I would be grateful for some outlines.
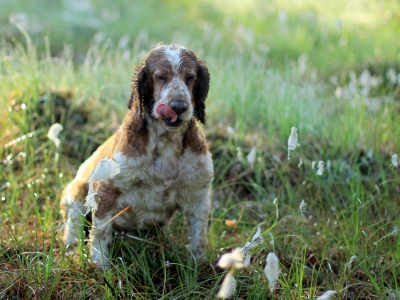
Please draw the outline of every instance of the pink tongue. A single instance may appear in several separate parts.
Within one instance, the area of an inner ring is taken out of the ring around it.
[[[177,115],[168,105],[164,104],[160,104],[156,109],[157,114],[162,118],[164,119],[168,119],[172,122],[174,122],[176,121],[178,117]]]

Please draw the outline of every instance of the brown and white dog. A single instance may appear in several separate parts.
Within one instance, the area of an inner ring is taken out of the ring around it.
[[[210,190],[213,177],[213,166],[207,143],[198,122],[205,122],[205,102],[209,89],[210,75],[204,61],[200,60],[193,52],[180,46],[160,44],[154,48],[137,68],[133,80],[132,93],[128,103],[129,110],[120,129],[95,151],[80,167],[74,180],[67,185],[62,193],[60,206],[65,225],[63,240],[68,246],[77,240],[84,200],[88,192],[88,180],[101,159],[110,157],[120,164],[120,173],[111,179],[95,181],[93,187],[99,198],[98,209],[92,217],[92,226],[90,234],[90,255],[93,262],[104,269],[109,266],[108,256],[112,235],[112,228],[119,230],[143,229],[153,226],[166,224],[177,209],[185,212],[190,228],[191,241],[190,247],[195,257],[202,256],[206,252],[208,219],[210,207]],[[129,209],[115,217],[119,213],[127,206]]]

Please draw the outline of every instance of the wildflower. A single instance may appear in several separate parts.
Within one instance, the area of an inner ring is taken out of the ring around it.
[[[232,220],[227,220],[225,221],[225,225],[229,226],[227,227],[232,227],[236,225],[238,222],[238,221],[234,219]]]
[[[332,298],[336,293],[336,291],[330,290],[327,291],[322,295],[319,297],[315,299],[317,300],[328,300],[332,299]]]
[[[295,148],[299,146],[298,142],[298,138],[297,129],[296,127],[292,127],[291,129],[291,133],[288,140],[288,159],[290,159],[290,152],[291,150],[295,150]]]
[[[234,249],[232,252],[223,254],[220,258],[217,265],[222,268],[227,268],[231,266],[235,268],[243,268],[244,266],[243,262],[244,258],[244,254],[242,248],[237,247],[239,248]]]
[[[93,182],[99,180],[106,180],[114,178],[118,174],[120,173],[120,166],[117,161],[112,158],[110,159],[102,159],[97,165],[95,169],[88,180],[89,184],[89,189],[84,206],[86,209],[85,215],[89,213],[90,209],[94,212],[97,211],[99,198],[97,193],[94,190]]]
[[[271,293],[274,289],[280,272],[279,269],[279,261],[277,256],[272,252],[270,252],[267,256],[266,261],[266,265],[264,271],[269,283]]]
[[[316,162],[314,161],[313,160],[311,166],[313,170],[315,167]]]
[[[58,149],[60,145],[60,139],[57,137],[59,133],[63,130],[63,126],[60,124],[58,123],[56,123],[50,126],[50,127],[47,135],[50,140],[55,144]]]
[[[246,267],[250,264],[251,256],[251,249],[263,243],[263,239],[261,234],[261,230],[260,227],[258,227],[256,232],[253,236],[251,241],[250,242],[246,242],[245,246],[242,249],[245,257],[244,262],[244,267]]]
[[[250,152],[247,157],[247,159],[252,169],[253,167],[254,169],[254,165],[256,157],[256,147],[252,147],[251,151]]]
[[[299,209],[302,216],[304,217],[304,213],[306,210],[307,205],[304,200],[305,199],[303,199],[300,204]]]
[[[397,154],[393,154],[391,158],[391,166],[396,167],[398,166],[398,156]]]
[[[227,299],[228,298],[234,294],[236,290],[236,281],[234,277],[233,276],[233,272],[228,272],[228,273],[225,277],[221,286],[221,288],[216,296],[223,299]]]
[[[318,169],[316,174],[320,176],[323,174],[325,163],[323,161],[319,161],[318,165]]]

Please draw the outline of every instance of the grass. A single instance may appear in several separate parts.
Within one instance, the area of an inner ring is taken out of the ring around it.
[[[0,54],[0,132],[2,139],[0,150],[0,299],[134,298],[138,299],[214,299],[226,271],[215,266],[220,255],[249,241],[257,226],[261,226],[264,243],[253,249],[251,266],[235,272],[237,287],[233,299],[314,299],[327,290],[336,290],[338,299],[395,299],[400,294],[399,183],[398,169],[390,165],[392,155],[399,152],[399,83],[389,77],[391,67],[399,77],[398,24],[400,6],[394,1],[350,2],[338,1],[325,7],[318,2],[274,2],[266,9],[261,1],[252,0],[244,7],[241,1],[232,1],[229,7],[218,1],[184,1],[129,3],[123,1],[110,5],[100,0],[86,3],[82,8],[76,3],[52,2],[50,14],[46,0],[37,5],[22,1],[0,3],[1,44]],[[169,231],[136,232],[141,241],[119,235],[114,238],[111,271],[102,272],[89,263],[86,246],[82,241],[74,251],[68,251],[58,239],[59,216],[59,197],[62,187],[72,179],[80,163],[109,136],[122,120],[130,90],[130,80],[134,68],[154,43],[161,41],[185,44],[207,61],[213,79],[207,103],[208,119],[204,129],[210,142],[216,174],[213,186],[213,210],[210,216],[209,245],[206,258],[195,263],[186,247],[187,226],[184,215],[176,214]],[[272,294],[263,272],[266,256],[271,250],[279,256],[281,271],[279,284]],[[60,150],[46,138],[47,130],[55,121],[63,124]],[[287,160],[287,142],[292,126],[298,127],[300,145]],[[317,176],[312,164],[321,160],[327,163],[322,176]],[[246,159],[253,146],[258,154],[253,167]],[[30,24],[25,29],[8,21],[10,14],[19,22]],[[152,16],[163,21],[158,23],[136,11],[153,12]],[[237,225],[229,228],[224,221],[238,219]],[[305,211],[299,210],[302,199],[308,205]]]

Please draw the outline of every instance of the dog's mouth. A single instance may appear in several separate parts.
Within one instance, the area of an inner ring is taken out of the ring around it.
[[[178,127],[182,124],[182,120],[178,118],[175,122],[171,122],[173,121],[167,119],[163,119],[164,124],[169,127],[174,127],[174,128]]]
[[[176,112],[175,112],[166,104],[160,104],[156,109],[156,113],[161,117],[163,121],[166,126],[175,128],[180,126],[182,123],[182,119],[179,118]]]

